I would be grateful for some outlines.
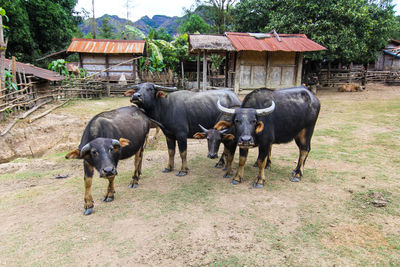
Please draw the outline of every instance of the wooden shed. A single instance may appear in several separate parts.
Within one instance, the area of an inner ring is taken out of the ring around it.
[[[66,51],[70,54],[75,52],[79,54],[79,63],[80,67],[87,70],[89,75],[98,73],[98,75],[102,80],[113,81],[117,81],[124,75],[126,80],[136,81],[138,74],[138,60],[136,58],[143,56],[145,49],[145,41],[141,40],[114,40],[92,39],[85,39],[73,38],[72,42]]]
[[[377,60],[375,63],[375,70],[380,71],[396,71],[400,70],[400,41],[399,41],[392,39],[385,47],[379,55]]]
[[[265,87],[273,89],[297,86],[301,84],[302,62],[304,52],[324,50],[327,49],[309,39],[303,34],[277,34],[275,31],[271,33],[246,33],[228,32],[223,35],[219,36],[221,44],[223,39],[230,42],[231,46],[225,45],[219,47],[218,53],[224,50],[227,54],[227,80],[231,72],[233,77],[231,83],[227,82],[228,86],[234,88],[235,93],[246,93],[251,90]],[[189,53],[193,54],[198,53],[196,42],[200,43],[195,37],[195,35],[190,35],[189,42]],[[210,44],[210,48],[204,45],[201,47],[204,54],[216,51],[216,44]],[[206,34],[196,38],[209,38]],[[233,51],[230,47],[234,47]]]

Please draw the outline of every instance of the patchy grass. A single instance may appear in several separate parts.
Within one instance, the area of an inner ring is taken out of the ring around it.
[[[304,177],[300,183],[290,183],[289,178],[298,158],[298,150],[295,144],[275,145],[272,151],[272,168],[265,171],[266,181],[264,188],[257,190],[251,189],[251,184],[258,174],[258,169],[251,166],[257,158],[257,150],[250,150],[242,185],[232,186],[229,179],[222,178],[223,170],[213,168],[215,161],[206,159],[206,141],[192,142],[188,145],[190,173],[184,177],[175,176],[180,166],[178,152],[175,159],[175,171],[165,174],[160,171],[167,161],[165,137],[159,136],[158,140],[150,143],[145,152],[143,173],[137,189],[128,188],[133,171],[133,158],[120,163],[115,184],[115,201],[104,204],[101,200],[109,182],[99,178],[96,172],[91,190],[95,203],[95,213],[89,216],[82,216],[84,188],[82,161],[64,159],[65,151],[50,153],[39,159],[17,159],[3,167],[4,173],[0,174],[0,210],[2,214],[0,265],[23,266],[70,265],[113,266],[117,265],[186,266],[333,266],[400,266],[400,259],[400,159],[400,117],[400,91],[389,97],[381,92],[364,92],[359,94],[321,94],[322,109],[312,142],[312,149],[306,163]],[[130,104],[127,98],[109,98],[100,100],[74,100],[56,111],[80,118],[81,114],[92,114]],[[69,173],[68,179],[52,179],[57,173]],[[234,168],[238,166],[238,157],[236,153]]]

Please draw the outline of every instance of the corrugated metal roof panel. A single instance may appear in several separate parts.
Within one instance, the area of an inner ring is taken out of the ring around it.
[[[64,76],[63,76],[56,72],[34,66],[30,64],[25,64],[20,62],[16,62],[16,71],[21,73],[25,73],[27,75],[32,75],[46,80],[53,81],[58,81],[63,80],[68,78]],[[12,61],[8,59],[5,59],[5,69],[7,69],[11,72],[12,65]]]
[[[303,34],[279,34],[281,41],[280,41],[272,34],[266,34],[263,36],[259,34],[239,33],[231,32],[227,32],[226,35],[230,40],[237,51],[273,51],[296,52],[302,52],[313,51],[326,50],[326,48],[318,44],[307,38],[307,36]]]
[[[145,40],[114,40],[92,39],[85,39],[73,38],[71,43],[66,52],[90,53],[113,54],[143,54],[145,45]]]

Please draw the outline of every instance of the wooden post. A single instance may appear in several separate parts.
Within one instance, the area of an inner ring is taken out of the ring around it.
[[[16,69],[16,61],[15,56],[12,56],[12,75],[13,75],[12,79],[13,83],[17,84]]]
[[[183,61],[181,61],[181,65],[182,79],[182,88],[184,89],[185,88],[184,83],[184,66]]]
[[[136,83],[137,77],[137,62],[135,59],[132,63],[133,72],[133,76],[132,78],[134,82],[135,83]]]
[[[228,87],[228,81],[229,65],[229,52],[226,52],[225,55],[225,79],[224,86],[227,87]]]
[[[197,61],[197,88],[199,92],[200,89],[200,52],[198,52]]]
[[[204,59],[203,57],[203,91],[206,91],[207,75],[207,57],[206,50],[204,50],[203,55]]]
[[[2,20],[2,16],[0,14],[0,97],[2,94],[2,89],[5,89],[5,57],[6,43],[4,43],[3,26]]]

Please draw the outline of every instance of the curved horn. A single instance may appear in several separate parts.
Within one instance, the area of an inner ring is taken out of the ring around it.
[[[90,143],[86,144],[81,150],[80,153],[80,157],[83,157],[91,148]]]
[[[119,141],[120,140],[112,139],[112,145],[115,146],[121,146],[121,145]]]
[[[275,104],[273,100],[271,104],[269,107],[262,109],[256,109],[256,112],[258,116],[265,116],[273,112],[275,108]]]
[[[198,124],[201,129],[204,133],[207,133],[209,131],[205,128],[200,124]]]
[[[230,109],[222,106],[220,103],[220,99],[218,99],[217,104],[218,109],[223,113],[227,114],[228,115],[233,115],[235,114],[235,110],[234,109]]]
[[[168,92],[178,91],[177,90],[177,88],[175,87],[167,87],[154,84],[154,88],[158,90],[162,90]]]
[[[227,129],[224,129],[220,131],[219,130],[220,134],[224,134],[229,131],[228,127]]]

